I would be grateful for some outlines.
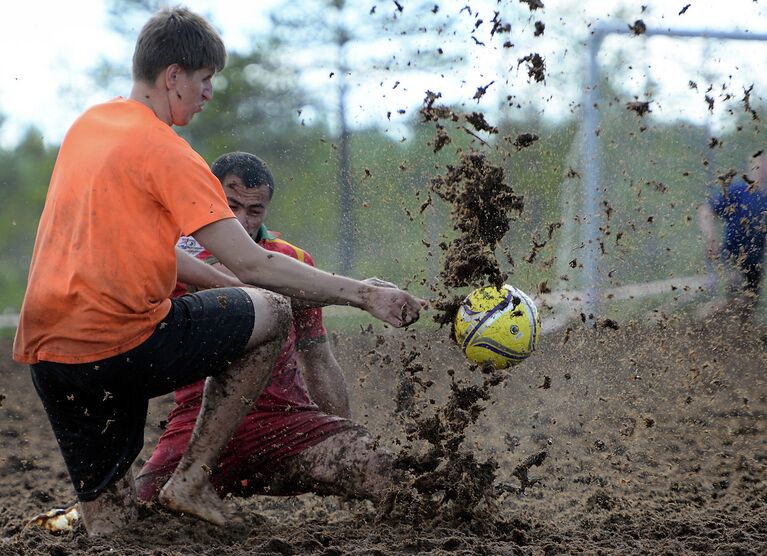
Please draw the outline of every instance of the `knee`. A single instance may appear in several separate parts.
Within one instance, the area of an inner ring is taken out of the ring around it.
[[[253,302],[255,315],[253,340],[258,344],[264,341],[277,340],[281,342],[287,337],[292,318],[292,313],[290,303],[286,297],[266,290],[249,289],[248,292]]]
[[[279,329],[281,335],[287,335],[288,329],[292,320],[292,313],[290,301],[287,297],[271,292],[266,291],[265,294],[266,300],[269,310],[270,317],[275,327]]]

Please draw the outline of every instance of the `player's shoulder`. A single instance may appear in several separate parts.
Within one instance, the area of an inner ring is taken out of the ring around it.
[[[754,183],[748,183],[742,180],[732,183],[728,189],[728,197],[731,203],[736,203],[745,207],[749,207],[750,211],[763,211],[767,206],[767,194],[763,191]]]
[[[173,157],[173,163],[177,164],[184,159],[194,160],[196,164],[201,162],[207,169],[207,164],[175,130],[160,120],[150,108],[137,101],[121,97],[117,97],[111,100],[91,106],[80,117],[75,127],[79,124],[80,132],[98,136],[101,141],[110,141],[120,147],[115,152],[121,158],[131,160],[130,164],[135,164],[134,156],[140,156],[142,164],[164,168],[168,166],[168,157]]]
[[[743,197],[748,191],[748,184],[742,180],[733,180],[730,184],[725,187],[717,186],[712,186],[710,198],[715,201],[722,204],[727,205],[740,202]]]
[[[740,195],[749,192],[750,188],[749,184],[742,180],[734,180],[727,189],[729,194],[738,194]]]
[[[313,259],[309,253],[296,245],[281,238],[279,234],[270,230],[268,236],[261,240],[261,245],[266,249],[272,251],[279,252],[297,259],[302,262],[305,262],[313,265]]]

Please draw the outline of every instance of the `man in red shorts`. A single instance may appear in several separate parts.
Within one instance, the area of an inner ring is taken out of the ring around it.
[[[323,324],[321,308],[294,303],[292,309],[293,323],[271,375],[271,379],[221,454],[210,478],[219,495],[293,494],[308,492],[378,499],[392,483],[392,455],[376,447],[365,428],[351,421],[347,390],[343,375],[329,345]],[[263,225],[275,187],[271,171],[261,159],[249,153],[235,152],[219,157],[210,168],[222,183],[230,208],[251,237],[268,251],[279,252],[314,266],[310,254],[276,236]],[[138,497],[145,500],[153,499],[173,472],[190,438],[202,401],[204,380],[175,390],[176,406],[170,411],[166,429],[154,451],[136,479]],[[192,237],[183,237],[177,245],[184,251],[227,272],[223,266]],[[188,291],[187,285],[179,284],[173,295],[182,295]],[[386,285],[383,281],[371,279],[371,284]]]

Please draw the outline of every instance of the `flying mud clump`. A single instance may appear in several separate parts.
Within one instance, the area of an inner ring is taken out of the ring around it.
[[[541,82],[545,80],[545,60],[539,53],[532,53],[518,59],[517,63],[517,67],[524,63],[527,63],[528,76],[537,82]]]
[[[521,213],[524,207],[523,198],[515,193],[505,181],[504,170],[490,162],[484,153],[474,151],[467,153],[461,153],[458,166],[447,165],[447,174],[433,178],[430,189],[439,197],[452,205],[453,228],[461,234],[447,245],[445,259],[441,277],[443,284],[450,289],[487,283],[500,287],[508,277],[500,268],[495,253],[495,248],[510,228],[511,212]]]
[[[473,151],[461,153],[458,165],[447,165],[447,173],[432,179],[430,189],[440,198],[452,206],[451,213],[454,230],[459,231],[459,236],[447,244],[443,242],[441,246],[446,255],[440,277],[443,284],[447,289],[490,284],[500,287],[509,276],[501,271],[495,253],[495,248],[510,228],[512,213],[521,213],[524,207],[523,197],[514,193],[513,189],[506,183],[504,169],[490,162],[485,152]],[[463,119],[450,108],[435,104],[442,94],[427,91],[421,113],[424,122],[435,122],[437,129],[435,152],[451,140],[440,120],[448,120],[455,123]],[[462,117],[479,132],[497,133],[497,128],[489,124],[481,113],[475,112]]]

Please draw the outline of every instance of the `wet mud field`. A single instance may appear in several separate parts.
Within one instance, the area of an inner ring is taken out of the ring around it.
[[[369,426],[382,445],[402,454],[401,462],[426,462],[430,453],[435,464],[420,468],[430,487],[404,489],[380,505],[307,495],[291,498],[260,497],[235,501],[246,521],[222,529],[151,506],[143,507],[138,525],[110,539],[89,539],[81,526],[60,536],[25,526],[26,519],[39,512],[71,502],[72,494],[60,455],[25,368],[10,362],[10,342],[2,342],[0,377],[0,554],[50,555],[118,553],[136,555],[205,554],[549,554],[573,553],[690,554],[767,554],[767,327],[656,320],[651,324],[589,330],[580,328],[545,335],[532,358],[506,374],[492,375],[470,368],[443,331],[366,331],[333,337],[351,391],[354,417]],[[141,463],[160,434],[169,399],[153,401]],[[442,435],[439,451],[433,437]],[[423,432],[431,422],[431,436]]]

